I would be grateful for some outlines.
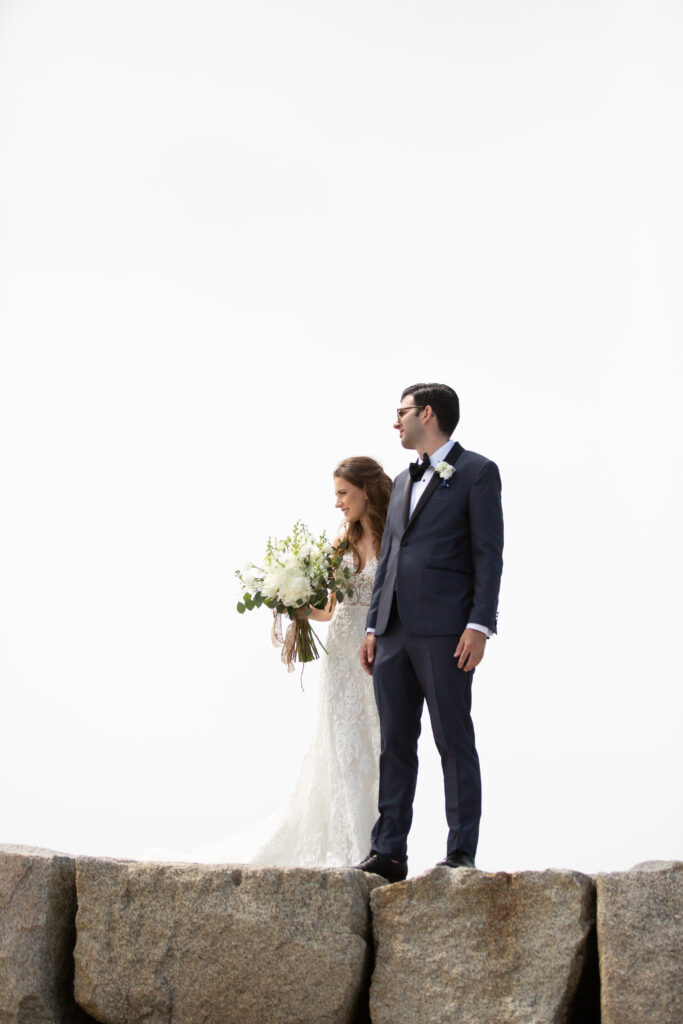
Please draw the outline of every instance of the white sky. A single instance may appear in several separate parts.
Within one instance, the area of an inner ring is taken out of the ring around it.
[[[288,677],[270,643],[267,614],[236,615],[233,571],[301,516],[315,529],[337,529],[330,472],[341,456],[370,453],[394,475],[407,461],[390,426],[403,385],[431,378],[453,384],[463,403],[458,440],[498,461],[503,477],[507,540],[499,629],[476,676],[474,714],[485,783],[479,864],[489,870],[568,866],[586,870],[625,868],[642,859],[681,857],[681,509],[680,460],[683,12],[675,2],[358,2],[64,1],[0,0],[0,684],[2,691],[0,839],[88,853],[136,856],[151,845],[186,851],[253,826],[275,808],[295,778],[312,722],[316,671]],[[426,718],[421,775],[410,853],[413,872],[434,863],[446,850],[439,766]]]

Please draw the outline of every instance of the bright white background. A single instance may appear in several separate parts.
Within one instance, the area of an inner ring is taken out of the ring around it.
[[[585,870],[625,868],[642,859],[681,857],[681,463],[680,459],[683,17],[677,2],[484,2],[123,0],[105,5],[86,0],[1,0],[0,5],[0,683],[2,695],[0,841],[131,857],[154,845],[186,852],[252,826],[274,809],[293,782],[311,727],[316,671],[288,677],[270,643],[267,613],[238,617],[233,571],[301,516],[315,529],[337,529],[330,472],[341,456],[370,453],[395,475],[407,460],[391,427],[401,388],[417,380],[445,380],[462,396],[461,443],[497,460],[503,476],[507,542],[499,627],[475,680],[475,717],[486,791],[479,864],[488,870],[570,865]],[[439,769],[427,722],[411,855],[412,871],[431,865],[446,852]]]

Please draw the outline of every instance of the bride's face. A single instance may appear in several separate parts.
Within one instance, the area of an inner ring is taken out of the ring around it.
[[[354,522],[360,520],[366,510],[367,502],[364,490],[339,477],[335,477],[335,483],[336,507],[342,511],[347,523]]]

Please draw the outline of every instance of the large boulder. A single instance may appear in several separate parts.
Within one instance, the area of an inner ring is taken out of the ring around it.
[[[647,862],[627,872],[598,875],[596,880],[598,940],[601,982],[602,1024],[680,1024],[683,1018],[683,863],[679,862]]]
[[[187,864],[169,864],[83,859],[77,863],[78,898],[75,991],[78,1003],[104,1024],[231,1024],[262,1024],[352,1021],[367,985],[370,959],[369,891],[383,880],[353,870],[286,869]]]
[[[594,887],[591,879],[574,871],[557,871],[487,874],[475,870],[440,867],[402,883],[376,889],[371,897],[376,963],[370,991],[370,1011],[373,1024],[493,1024],[560,1024],[569,1020],[594,922]]]
[[[73,999],[73,950],[75,939],[76,892],[75,885],[75,861],[68,856],[30,847],[0,845],[0,1024],[70,1024],[81,1018]]]

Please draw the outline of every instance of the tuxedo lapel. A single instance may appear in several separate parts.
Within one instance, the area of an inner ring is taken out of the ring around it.
[[[402,499],[402,519],[404,531],[407,528],[410,517],[410,502],[412,487],[412,480],[408,472],[405,484]]]
[[[406,504],[404,491],[404,525],[412,524],[426,503],[437,488],[443,481],[439,474],[434,472],[432,478],[427,486],[418,502],[412,515],[408,520],[405,514],[405,510]],[[456,441],[443,461],[447,462],[453,466],[464,450],[462,446]],[[410,490],[408,487],[408,510],[409,512]],[[407,483],[411,483],[410,476]]]

